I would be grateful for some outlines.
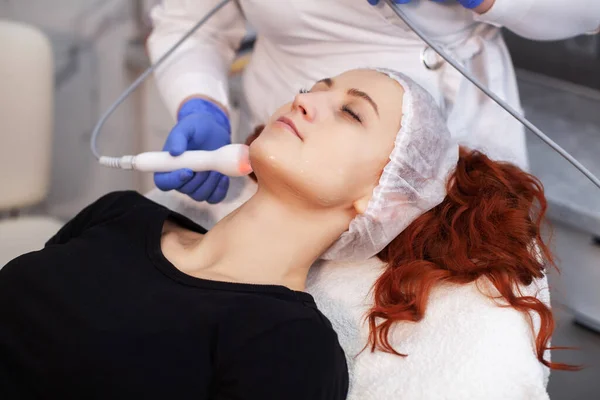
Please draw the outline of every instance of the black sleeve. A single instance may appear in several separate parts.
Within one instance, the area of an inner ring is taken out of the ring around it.
[[[321,321],[310,319],[303,319],[279,325],[236,351],[234,360],[220,378],[218,399],[237,400],[282,400],[345,400],[348,389],[348,373],[345,357],[333,330],[325,326]]]
[[[132,191],[120,191],[107,194],[85,208],[72,219],[68,222],[51,238],[46,242],[46,246],[66,243],[71,239],[78,236],[87,229],[101,223],[122,213],[130,206],[136,202],[149,201],[144,198],[139,193]]]

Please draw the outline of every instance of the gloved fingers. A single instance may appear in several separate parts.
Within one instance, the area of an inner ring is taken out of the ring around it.
[[[195,149],[210,150],[215,150],[226,145],[231,144],[231,139],[229,131],[224,127],[220,125],[212,123],[208,123],[204,128],[205,132],[201,132],[204,134],[196,134],[193,139],[193,146]]]
[[[188,169],[181,169],[176,171],[163,173],[154,173],[154,179],[155,185],[161,190],[166,191],[179,189],[189,181],[194,176],[194,172]]]
[[[462,6],[468,9],[472,9],[477,7],[482,4],[484,0],[457,0]]]
[[[172,129],[168,136],[163,149],[164,151],[168,151],[173,156],[178,156],[188,150],[189,143],[194,137],[196,132],[196,128],[192,120],[184,118]]]
[[[179,188],[178,191],[191,196],[192,194],[202,186],[207,179],[209,175],[209,171],[202,172],[195,172],[193,177],[186,183]]]
[[[208,175],[204,182],[200,185],[191,193],[188,195],[193,199],[197,201],[204,201],[208,199],[212,195],[216,188],[222,175],[219,172],[211,171]]]
[[[230,180],[228,176],[221,176],[216,188],[210,196],[208,197],[207,202],[210,204],[215,204],[221,202],[225,198],[229,188]]]

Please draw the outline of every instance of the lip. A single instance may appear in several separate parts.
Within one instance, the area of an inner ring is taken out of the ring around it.
[[[303,141],[304,140],[303,136],[298,130],[296,126],[292,120],[286,117],[281,117],[277,119],[277,122],[281,123],[285,125],[287,129],[291,130],[298,138]]]

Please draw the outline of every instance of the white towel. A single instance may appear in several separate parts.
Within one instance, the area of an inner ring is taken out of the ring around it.
[[[436,288],[431,295],[424,319],[418,323],[400,322],[393,331],[390,342],[397,351],[408,356],[402,357],[381,352],[372,353],[367,349],[361,352],[367,343],[368,331],[364,318],[372,302],[370,290],[385,265],[375,258],[363,263],[320,262],[311,269],[306,290],[313,295],[320,309],[331,321],[347,357],[351,384],[348,400],[444,400],[468,400],[472,399],[499,400],[538,400],[549,399],[546,389],[549,371],[536,359],[534,337],[526,316],[513,309],[500,307],[480,291],[476,285],[448,285]],[[247,184],[247,178],[233,178],[228,196],[224,202],[214,206],[195,202],[182,194],[153,191],[148,194],[149,198],[187,216],[208,229],[251,196],[256,186]],[[545,279],[523,290],[529,294],[535,294],[549,305],[548,284]],[[490,285],[478,285],[492,294]],[[534,317],[535,330],[540,322]]]
[[[308,290],[315,298],[320,309],[331,321],[348,358],[351,386],[348,400],[403,399],[459,400],[474,399],[498,400],[549,399],[546,389],[548,370],[536,358],[533,335],[526,316],[511,308],[501,308],[478,289],[477,285],[448,285],[436,288],[430,296],[424,319],[418,323],[400,322],[393,331],[391,343],[397,351],[408,356],[402,357],[381,352],[361,351],[367,341],[368,331],[363,318],[372,303],[369,291],[385,265],[375,258],[365,263],[342,263],[328,262],[313,266],[309,277]],[[532,294],[541,282],[525,290]],[[480,282],[480,287],[493,293],[490,287]],[[542,297],[547,296],[547,290],[539,292]]]

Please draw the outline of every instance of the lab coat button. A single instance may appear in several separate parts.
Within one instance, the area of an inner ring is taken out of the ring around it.
[[[421,60],[423,64],[427,69],[432,70],[437,70],[443,65],[444,61],[434,50],[429,47],[425,47],[421,53]]]

